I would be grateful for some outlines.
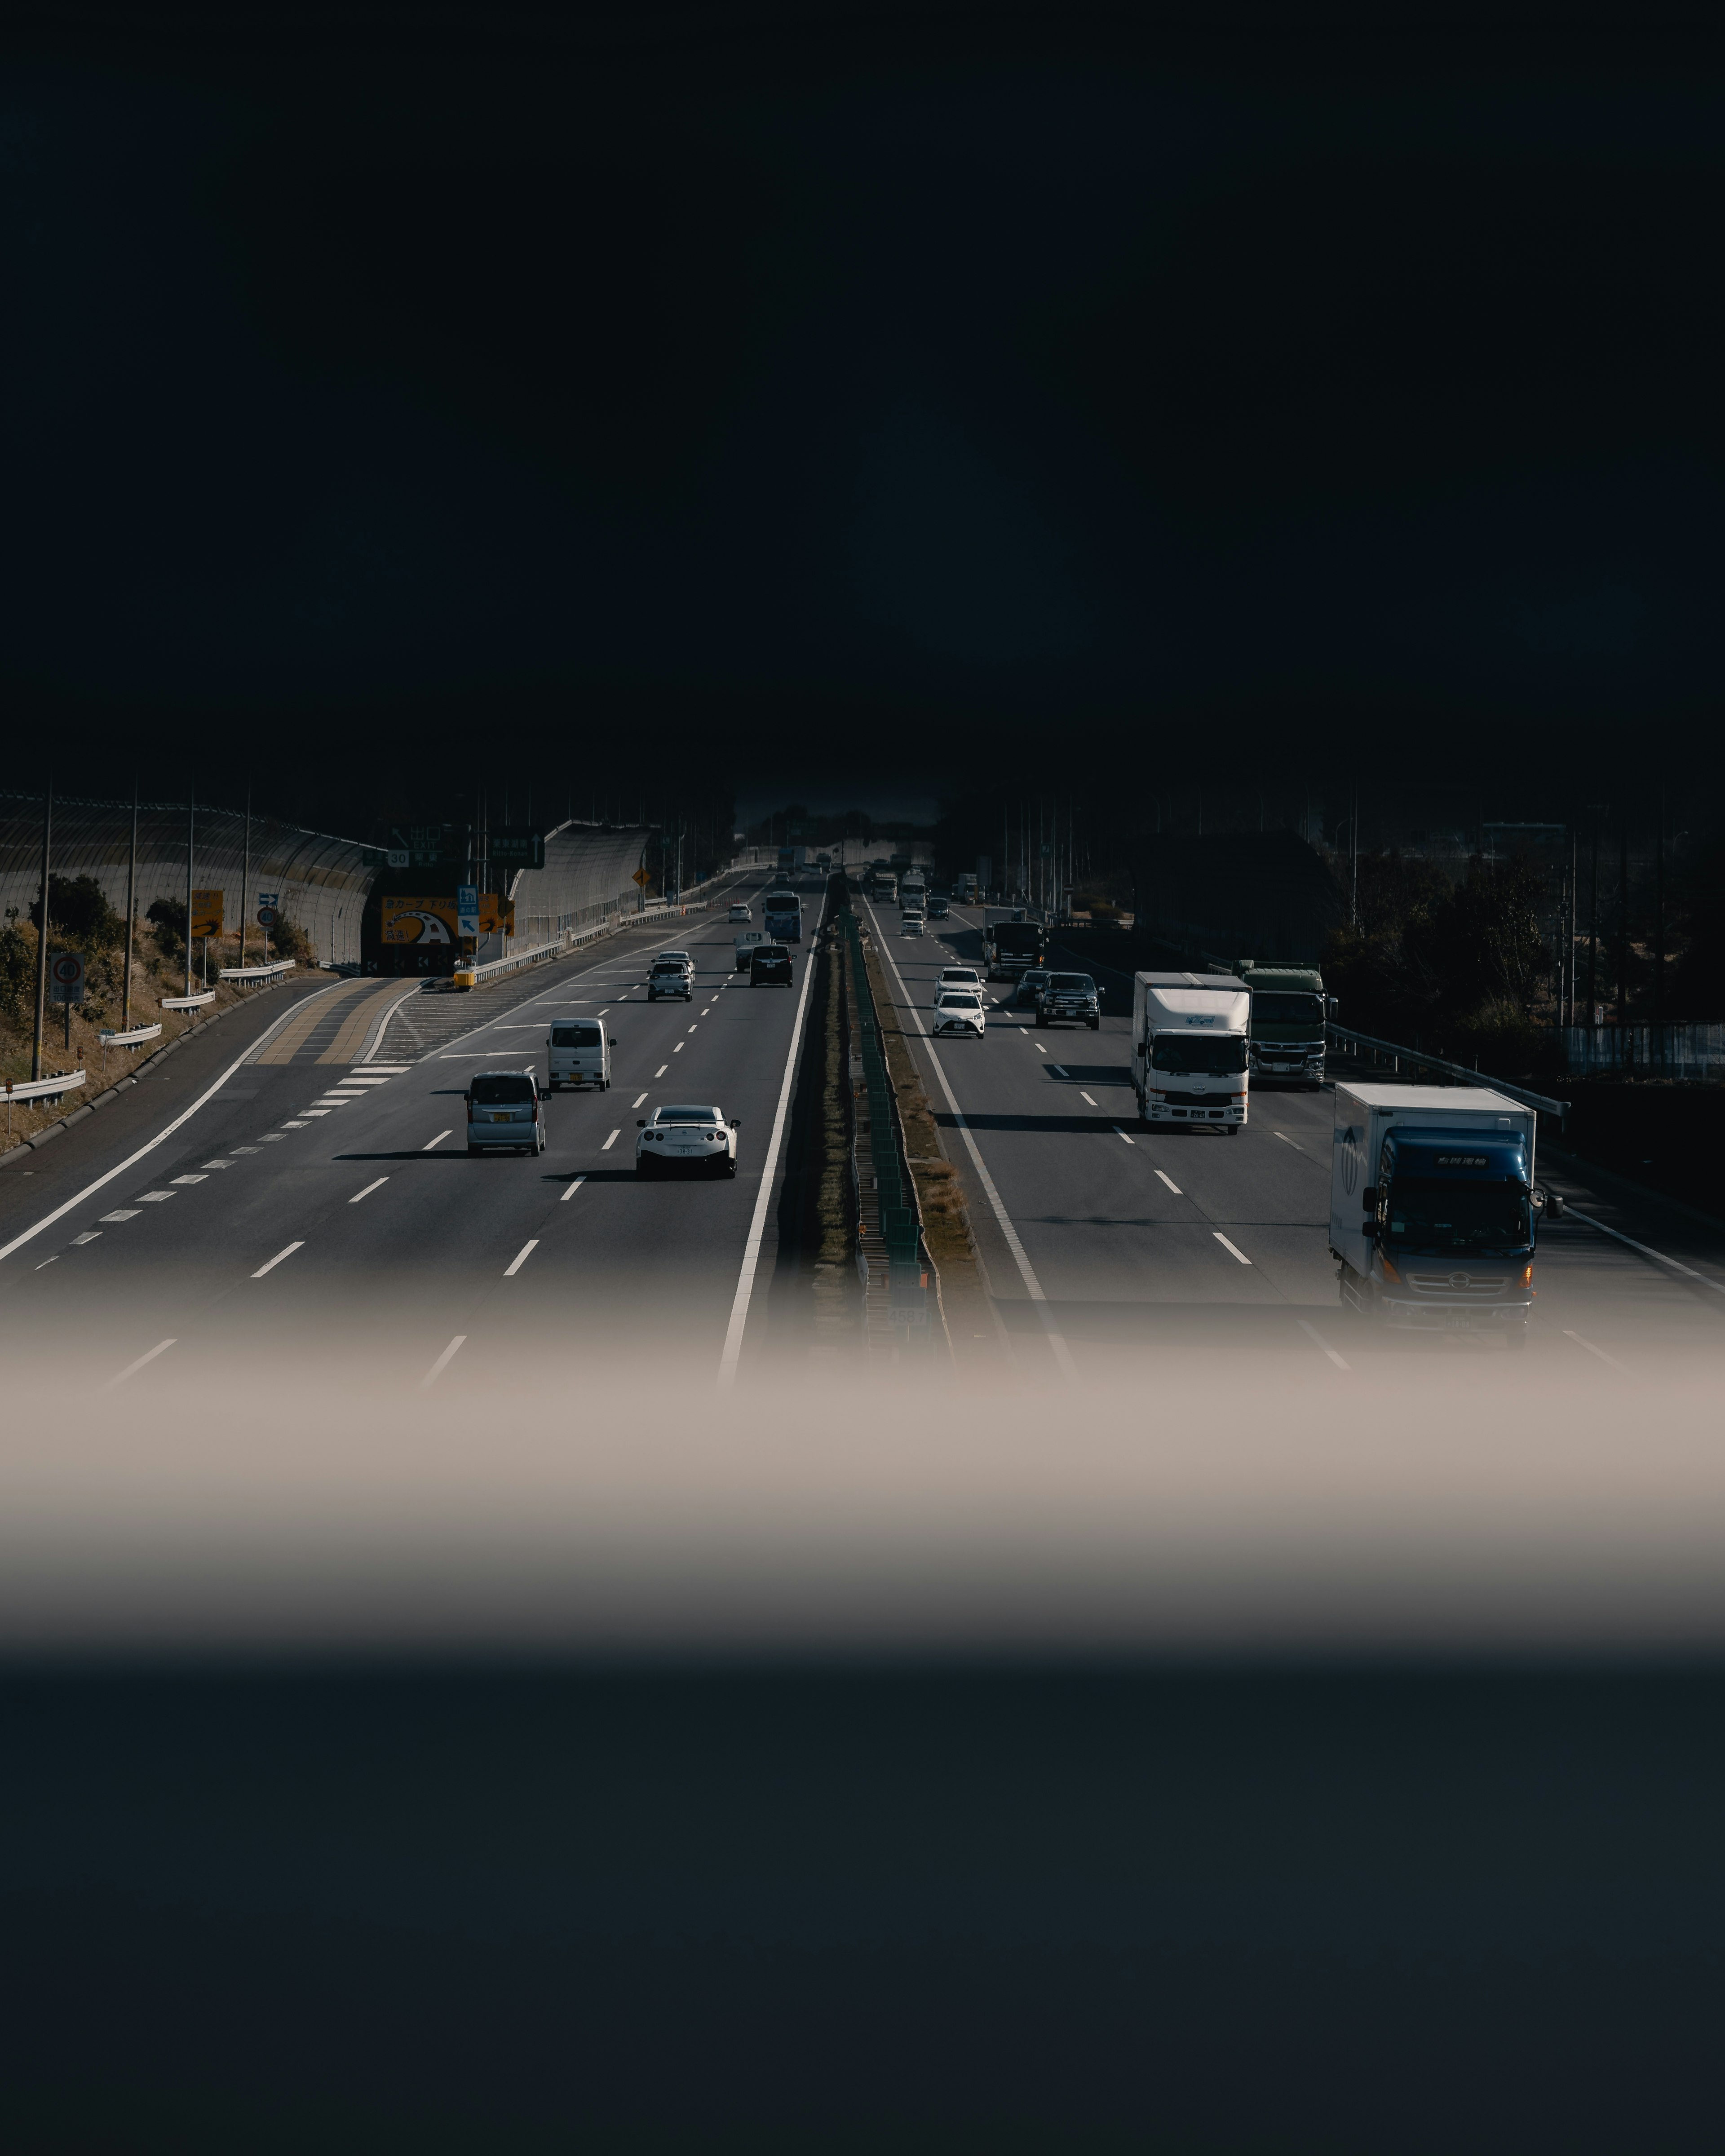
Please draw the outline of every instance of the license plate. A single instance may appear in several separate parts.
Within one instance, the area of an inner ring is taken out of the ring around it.
[[[511,1116],[506,1113],[495,1113],[490,1116],[490,1120],[494,1124],[508,1122],[513,1119]]]
[[[1445,1322],[1446,1329],[1459,1330],[1467,1329],[1471,1320],[1466,1312],[1446,1313]]]

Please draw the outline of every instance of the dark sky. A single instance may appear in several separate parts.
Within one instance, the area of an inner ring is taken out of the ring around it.
[[[908,18],[826,18],[819,32],[717,9],[583,31],[293,32],[66,43],[14,51],[0,81],[8,315],[4,660],[24,704],[251,716],[316,732],[316,713],[521,707],[541,716],[901,713],[950,721],[949,748],[1007,723],[1086,724],[1124,745],[1163,725],[1176,761],[1218,716],[1249,747],[1306,727],[1430,713],[1528,729],[1712,728],[1721,662],[1721,223],[1725,87],[1710,49],[1678,38],[1150,39],[1106,17],[953,10],[928,37]]]

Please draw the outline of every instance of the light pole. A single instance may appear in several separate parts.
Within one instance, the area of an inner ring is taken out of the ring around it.
[[[48,960],[52,793],[52,772],[48,776],[44,801],[40,875],[40,916],[39,942],[37,992],[33,1041],[32,1081],[42,1078],[42,1047],[45,1016]]]

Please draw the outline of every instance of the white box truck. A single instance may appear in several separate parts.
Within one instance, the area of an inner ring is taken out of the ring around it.
[[[1147,1125],[1210,1125],[1236,1134],[1247,1121],[1250,995],[1236,978],[1227,974],[1137,973],[1134,977],[1132,1045],[1133,1081],[1142,1121]]]
[[[1563,1201],[1534,1188],[1537,1115],[1533,1109],[1486,1087],[1337,1082],[1335,1091],[1330,1237],[1343,1305],[1393,1328],[1413,1332],[1471,1331],[1497,1334],[1512,1348],[1523,1346],[1532,1295],[1532,1280],[1538,1217],[1560,1218]]]

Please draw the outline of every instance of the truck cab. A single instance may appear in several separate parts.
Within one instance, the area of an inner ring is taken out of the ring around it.
[[[1397,1332],[1462,1332],[1496,1335],[1513,1349],[1523,1346],[1531,1309],[1538,1219],[1561,1215],[1562,1203],[1536,1188],[1533,1178],[1537,1119],[1532,1109],[1485,1087],[1337,1085],[1330,1235],[1343,1305]]]
[[[1332,1006],[1325,996],[1322,973],[1317,968],[1262,963],[1246,957],[1235,962],[1234,972],[1250,993],[1250,1066],[1254,1080],[1284,1083],[1316,1091],[1322,1086],[1326,1074],[1327,1021]]]

